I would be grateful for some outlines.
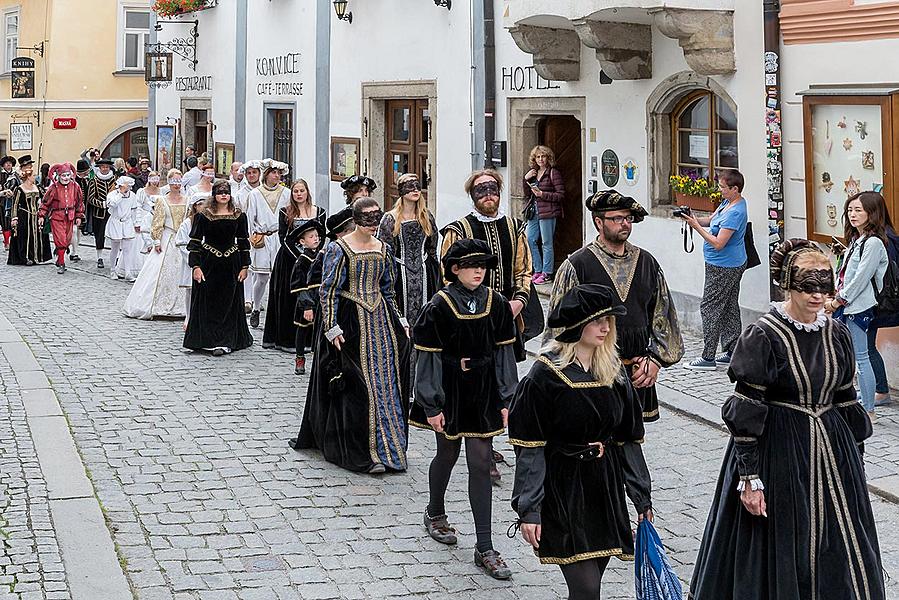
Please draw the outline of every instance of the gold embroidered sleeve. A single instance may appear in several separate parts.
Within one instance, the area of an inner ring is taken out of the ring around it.
[[[570,261],[566,259],[560,266],[555,277],[550,295],[547,315],[557,306],[565,294],[580,283],[576,272]],[[550,340],[560,332],[557,328],[555,330],[547,328],[546,341]]]
[[[677,314],[667,283],[661,270],[659,268],[657,292],[652,317],[652,330],[651,330],[648,350],[651,356],[665,368],[675,364],[681,360],[684,354],[684,345],[679,326]]]
[[[165,223],[165,211],[164,202],[160,201],[157,201],[154,206],[151,228],[151,238],[155,241],[160,241],[161,239]]]
[[[452,245],[454,243],[460,239],[460,236],[454,228],[449,227],[444,230],[443,239],[440,251],[440,257],[442,258],[447,252]],[[441,260],[440,263],[441,277],[445,286],[450,283],[445,277],[443,273],[443,264]]]
[[[530,293],[530,284],[533,273],[533,266],[530,248],[527,241],[526,230],[522,223],[520,225],[517,232],[515,259],[513,267],[514,287],[512,298],[519,300],[527,305]]]

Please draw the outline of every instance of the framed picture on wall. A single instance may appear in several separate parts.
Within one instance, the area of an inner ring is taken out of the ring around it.
[[[235,145],[230,143],[223,143],[215,142],[215,165],[217,177],[229,178],[231,165],[234,161]]]
[[[330,146],[331,160],[331,181],[341,181],[346,178],[355,175],[359,173],[359,165],[360,138],[332,137]]]
[[[164,179],[167,173],[173,166],[175,162],[175,126],[163,125],[165,126],[157,126],[156,169]]]

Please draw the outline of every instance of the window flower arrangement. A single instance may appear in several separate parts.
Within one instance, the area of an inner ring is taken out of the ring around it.
[[[151,9],[161,17],[170,17],[185,13],[204,9],[209,7],[210,3],[206,0],[156,0]]]
[[[669,185],[675,193],[677,205],[688,206],[697,210],[712,211],[721,201],[721,195],[717,185],[717,181],[713,182],[703,177],[688,175],[677,174],[669,176]]]

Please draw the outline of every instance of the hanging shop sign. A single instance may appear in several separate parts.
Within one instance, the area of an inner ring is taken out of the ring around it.
[[[53,128],[61,130],[71,130],[76,129],[77,125],[77,118],[53,118]]]
[[[173,80],[173,52],[147,52],[145,56],[145,81],[149,84],[161,84],[156,87],[164,87]]]
[[[619,161],[617,154],[612,149],[606,149],[601,156],[601,174],[604,184],[609,187],[613,187],[618,184],[620,172]]]
[[[303,94],[303,82],[298,80],[302,73],[302,55],[298,51],[274,56],[262,57],[257,57],[255,61],[257,79],[256,92],[258,96],[298,96]]]
[[[11,64],[11,97],[14,99],[35,97],[35,82],[34,59],[27,57],[17,57],[12,59]]]
[[[31,150],[33,145],[33,124],[29,122],[27,123],[10,123],[10,151],[20,151]]]

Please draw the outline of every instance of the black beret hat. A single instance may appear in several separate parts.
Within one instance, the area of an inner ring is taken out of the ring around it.
[[[452,244],[442,258],[445,279],[452,282],[457,280],[457,276],[452,271],[452,266],[463,263],[483,265],[488,269],[495,269],[498,264],[497,256],[491,253],[488,244],[482,240],[463,238]]]
[[[377,187],[375,181],[369,177],[360,175],[354,175],[343,180],[340,185],[342,189],[346,190],[350,187],[356,185],[361,185],[368,188],[370,191],[374,191]]]
[[[338,234],[344,230],[349,223],[353,221],[352,207],[348,207],[340,211],[331,215],[326,221],[327,237],[332,240],[336,240]]]
[[[598,191],[586,200],[586,207],[592,212],[602,212],[616,210],[630,210],[634,217],[634,222],[641,222],[648,213],[634,198],[622,195],[614,189]]]
[[[313,230],[318,232],[320,237],[324,237],[325,233],[325,227],[316,219],[311,219],[302,223],[294,229],[292,230],[291,235],[294,235],[297,240],[306,233]]]
[[[16,159],[13,157],[8,155],[1,158],[0,159],[0,166],[2,166],[8,163],[12,163],[14,166],[16,163]]]
[[[107,165],[111,167],[115,166],[114,165],[114,162],[110,159],[106,158],[102,158],[95,163],[96,166]]]
[[[564,295],[559,303],[551,312],[547,320],[547,326],[552,329],[563,329],[555,338],[559,342],[571,343],[579,341],[584,327],[592,321],[605,316],[620,316],[626,314],[626,309],[612,288],[598,284],[590,283],[575,286]]]

